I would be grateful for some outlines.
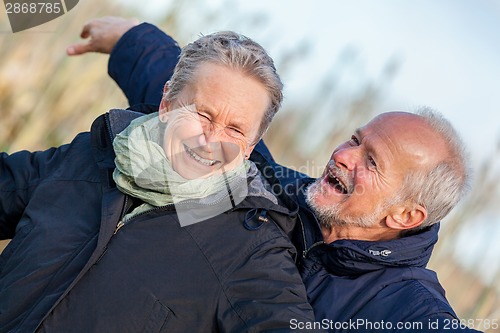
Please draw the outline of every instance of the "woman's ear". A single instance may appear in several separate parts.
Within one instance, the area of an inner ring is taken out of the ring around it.
[[[169,106],[170,104],[168,100],[167,101],[166,96],[168,89],[168,88],[170,81],[167,81],[164,87],[162,100],[161,100],[159,108],[159,115],[160,121],[165,122],[166,122],[167,117],[166,114],[169,110]]]
[[[249,146],[244,152],[244,159],[247,159],[248,160],[252,152],[256,145],[256,144]]]

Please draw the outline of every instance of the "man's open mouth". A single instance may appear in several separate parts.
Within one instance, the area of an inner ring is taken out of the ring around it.
[[[213,166],[221,162],[217,160],[207,159],[200,156],[190,148],[186,145],[184,144],[185,151],[187,152],[189,156],[201,164],[205,165],[206,166]]]
[[[328,171],[327,179],[326,179],[330,186],[331,186],[339,193],[343,194],[347,194],[349,193],[348,188],[338,177],[333,174],[331,170]]]

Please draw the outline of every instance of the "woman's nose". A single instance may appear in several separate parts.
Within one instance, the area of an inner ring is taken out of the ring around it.
[[[203,128],[203,132],[198,138],[198,143],[202,148],[203,146],[206,151],[210,152],[216,148],[217,147],[219,147],[222,141],[221,134],[222,129],[216,128],[212,126],[204,126]]]

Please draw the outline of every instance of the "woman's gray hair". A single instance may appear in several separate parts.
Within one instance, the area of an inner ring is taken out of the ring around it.
[[[427,107],[418,108],[415,113],[421,116],[432,129],[443,138],[448,151],[448,155],[432,169],[421,172],[411,172],[405,178],[403,188],[401,193],[403,200],[408,199],[425,207],[428,215],[425,221],[415,229],[419,230],[441,221],[457,204],[467,193],[470,187],[471,171],[468,165],[468,154],[462,140],[449,121],[444,118],[441,114]]]
[[[196,71],[200,64],[208,62],[216,64],[224,65],[230,68],[236,69],[247,75],[256,79],[265,86],[271,100],[270,105],[263,118],[259,128],[258,137],[260,139],[267,129],[275,114],[280,108],[283,98],[283,84],[275,68],[274,62],[261,45],[247,37],[231,31],[223,31],[203,36],[183,48],[171,79],[168,83],[168,91],[164,97],[171,103],[186,86],[195,80]]]

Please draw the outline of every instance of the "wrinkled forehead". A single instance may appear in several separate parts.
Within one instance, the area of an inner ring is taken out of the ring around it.
[[[414,167],[430,167],[436,165],[447,153],[446,143],[440,134],[435,131],[422,116],[405,112],[390,112],[381,114],[376,117],[366,125],[359,130],[362,132],[371,134],[378,139],[382,149],[390,150],[390,152],[399,163],[411,162]]]

